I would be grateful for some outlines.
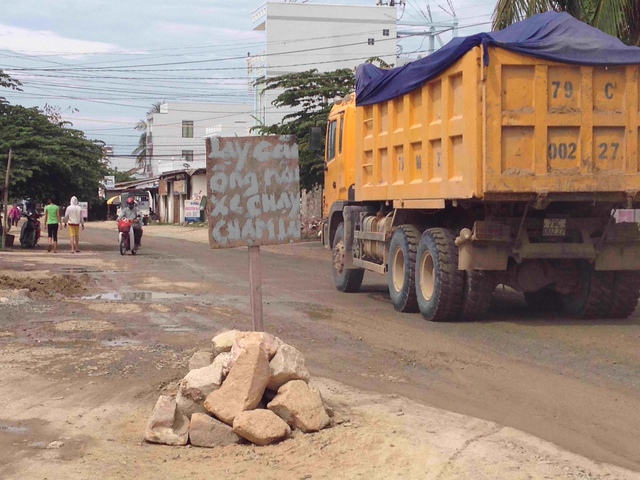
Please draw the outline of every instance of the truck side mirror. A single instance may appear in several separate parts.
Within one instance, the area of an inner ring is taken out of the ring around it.
[[[314,152],[318,152],[322,151],[322,146],[323,140],[322,127],[318,126],[312,126],[310,128],[309,147],[310,151]]]

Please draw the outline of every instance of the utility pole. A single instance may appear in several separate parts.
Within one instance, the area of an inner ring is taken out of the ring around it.
[[[444,44],[440,38],[440,34],[444,31],[451,31],[453,37],[458,37],[458,31],[459,19],[454,17],[451,21],[431,22],[417,24],[415,23],[400,23],[397,25],[408,29],[404,30],[398,30],[397,34],[399,38],[409,36],[414,36],[414,37],[422,35],[428,37],[428,45],[427,54],[429,55],[435,52],[435,40],[437,39],[441,48]],[[406,27],[414,27],[413,29]]]
[[[8,154],[8,158],[6,175],[4,193],[4,206],[3,223],[4,223],[2,231],[2,248],[5,248],[6,242],[6,237],[8,224],[7,219],[7,211],[9,191],[10,168],[11,166],[12,150],[10,149]]]

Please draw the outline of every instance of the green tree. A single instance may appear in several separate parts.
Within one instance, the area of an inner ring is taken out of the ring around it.
[[[302,189],[311,189],[315,186],[322,183],[324,172],[324,161],[321,155],[309,150],[309,140],[310,126],[325,126],[332,104],[332,100],[337,96],[342,97],[354,90],[355,83],[354,74],[351,69],[340,69],[332,72],[320,73],[316,69],[267,79],[265,90],[283,90],[272,103],[277,107],[286,107],[294,112],[285,115],[280,123],[268,126],[255,127],[260,135],[297,135],[299,148],[300,176],[300,184]]]
[[[13,150],[10,193],[13,198],[28,197],[43,201],[52,196],[62,202],[74,195],[81,199],[90,200],[97,196],[97,189],[107,170],[103,162],[103,142],[88,140],[81,131],[71,128],[68,122],[53,122],[40,109],[0,103],[0,158],[6,158],[9,150]],[[0,162],[0,177],[4,178],[6,167],[5,162]]]
[[[106,175],[113,176],[115,177],[115,183],[120,183],[124,182],[135,181],[136,179],[131,175],[127,172],[119,171],[116,169],[108,169]]]
[[[607,33],[620,39],[628,45],[640,45],[640,1],[636,0],[498,0],[493,16],[493,29],[498,30],[536,14],[548,11],[565,11],[578,19]]]
[[[140,136],[138,145],[131,154],[136,155],[136,166],[146,170],[149,161],[147,149],[147,120],[139,120],[134,129],[142,132]],[[155,113],[160,113],[160,108],[163,102],[155,102],[146,114],[146,118]]]
[[[14,79],[7,74],[0,70],[0,87],[9,88],[15,90],[21,91],[20,87],[21,83],[17,80]],[[7,103],[5,97],[0,96],[0,104]]]

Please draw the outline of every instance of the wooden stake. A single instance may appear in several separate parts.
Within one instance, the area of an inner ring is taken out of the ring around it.
[[[10,169],[11,165],[12,151],[10,148],[8,155],[7,169],[6,174],[4,194],[4,209],[3,220],[4,224],[3,226],[1,244],[2,248],[5,248],[6,244],[6,239],[8,223],[7,213],[9,190]]]
[[[248,246],[249,256],[250,295],[251,306],[252,310],[252,322],[254,331],[264,331],[263,318],[262,290],[261,279],[260,246]]]

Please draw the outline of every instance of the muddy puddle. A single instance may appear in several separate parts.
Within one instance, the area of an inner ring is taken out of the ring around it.
[[[95,268],[87,267],[62,267],[61,270],[66,273],[69,274],[95,273],[98,273],[102,271],[100,270]]]
[[[29,428],[25,426],[18,426],[4,423],[0,423],[0,433],[4,432],[8,433],[17,434],[24,434],[28,432]]]
[[[141,345],[141,341],[134,340],[122,338],[120,339],[104,340],[100,342],[102,346],[109,347],[123,347],[136,346]]]
[[[168,325],[161,328],[164,332],[175,333],[190,332],[195,331],[195,329],[193,328],[180,325]]]
[[[182,299],[190,297],[190,296],[186,294],[162,292],[140,291],[134,291],[130,292],[111,292],[81,297],[85,300],[114,301],[137,302],[146,302],[154,300],[163,300]]]

